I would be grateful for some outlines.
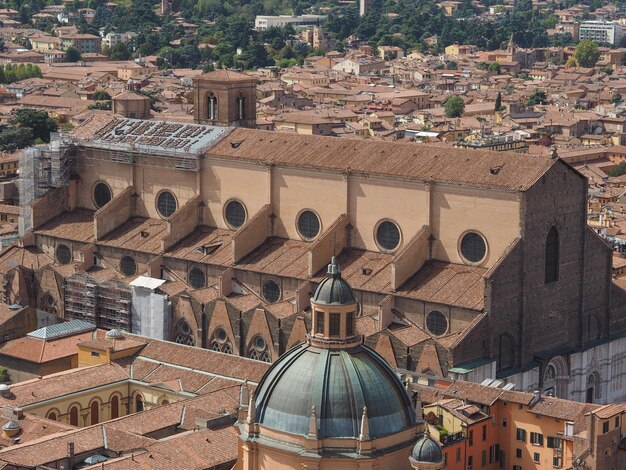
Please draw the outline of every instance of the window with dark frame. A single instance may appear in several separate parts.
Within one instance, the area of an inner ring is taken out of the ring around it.
[[[558,281],[559,273],[559,235],[557,229],[553,226],[550,230],[547,237],[545,248],[545,282],[546,284]]]
[[[329,336],[339,336],[340,334],[340,317],[341,317],[339,313],[330,313],[329,316]]]

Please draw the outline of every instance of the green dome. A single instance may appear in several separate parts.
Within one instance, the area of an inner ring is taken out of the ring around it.
[[[412,459],[419,463],[439,463],[443,462],[443,458],[441,448],[434,439],[425,433],[417,442],[414,447],[411,455]]]
[[[351,288],[345,280],[341,276],[340,269],[336,262],[335,256],[328,266],[327,277],[322,280],[318,286],[311,300],[312,302],[320,304],[332,304],[347,305],[356,303],[355,297]]]
[[[384,359],[371,349],[361,345],[344,350],[323,349],[304,343],[293,348],[286,353],[268,370],[256,389],[255,395],[256,421],[267,428],[299,435],[308,435],[312,407],[315,406],[319,438],[335,437],[358,438],[364,405],[367,409],[370,437],[375,438],[400,432],[415,426],[415,413],[405,389],[394,371]]]

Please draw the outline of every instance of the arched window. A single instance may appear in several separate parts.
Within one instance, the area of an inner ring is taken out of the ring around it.
[[[188,322],[182,319],[178,324],[176,328],[175,337],[175,342],[179,344],[185,344],[191,346],[195,346],[195,341],[194,337],[192,333],[192,329]]]
[[[207,101],[208,108],[208,112],[207,116],[209,120],[216,120],[217,118],[217,98],[214,94],[209,94]]]
[[[557,229],[553,226],[550,230],[546,239],[545,254],[545,284],[558,281],[559,271],[559,235]]]
[[[78,409],[76,406],[72,406],[69,413],[70,415],[70,424],[74,426],[78,426]]]
[[[143,397],[139,394],[138,393],[135,397],[135,410],[136,412],[140,412],[144,410],[144,408]]]
[[[99,423],[99,402],[95,400],[90,404],[91,425],[94,425]]]
[[[218,327],[214,332],[212,338],[210,342],[210,349],[214,351],[221,352],[228,354],[232,354],[232,347],[229,341],[228,336],[226,332],[223,327]]]
[[[248,357],[252,359],[270,363],[271,359],[269,353],[267,343],[261,335],[256,335],[253,339],[249,347]]]
[[[245,110],[246,100],[244,96],[239,96],[237,99],[237,119],[240,120],[244,120],[246,115]]]
[[[47,418],[51,420],[56,421],[57,419],[57,415],[54,411],[50,411],[47,417]]]
[[[110,400],[111,410],[111,419],[114,419],[119,417],[119,399],[117,395],[113,395]]]

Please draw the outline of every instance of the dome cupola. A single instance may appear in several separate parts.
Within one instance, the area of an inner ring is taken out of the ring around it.
[[[430,435],[428,431],[416,442],[409,460],[411,465],[414,470],[438,470],[444,467],[444,460],[440,446]]]
[[[320,283],[311,299],[312,326],[306,342],[293,347],[279,358],[264,375],[250,398],[245,422],[240,422],[243,470],[252,470],[282,468],[300,468],[299,461],[306,467],[307,462],[319,466],[319,459],[328,460],[323,468],[362,468],[362,459],[374,459],[379,468],[405,468],[417,433],[416,414],[412,402],[394,369],[376,352],[363,344],[356,332],[357,300],[352,290],[343,277],[334,256],[328,267],[327,275]]]

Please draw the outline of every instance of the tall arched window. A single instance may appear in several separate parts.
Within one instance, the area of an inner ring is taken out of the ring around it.
[[[114,419],[119,417],[119,399],[117,395],[113,395],[111,398],[110,402],[111,408],[111,419]]]
[[[245,119],[245,109],[246,101],[244,96],[239,96],[237,99],[237,120],[241,120]]]
[[[72,406],[70,409],[70,424],[74,426],[78,426],[78,409],[76,406]]]
[[[90,404],[91,425],[94,425],[99,423],[99,403],[96,399]]]
[[[144,410],[144,406],[143,399],[142,395],[138,394],[137,394],[135,398],[135,411],[137,412],[141,412]]]
[[[502,334],[499,339],[499,370],[505,370],[510,368],[515,365],[515,343],[512,337],[507,334]]]
[[[553,226],[550,230],[546,239],[545,254],[545,284],[558,281],[559,273],[559,235],[557,229]]]
[[[214,94],[209,94],[207,101],[208,109],[208,119],[211,120],[216,120],[217,118],[217,98]]]

